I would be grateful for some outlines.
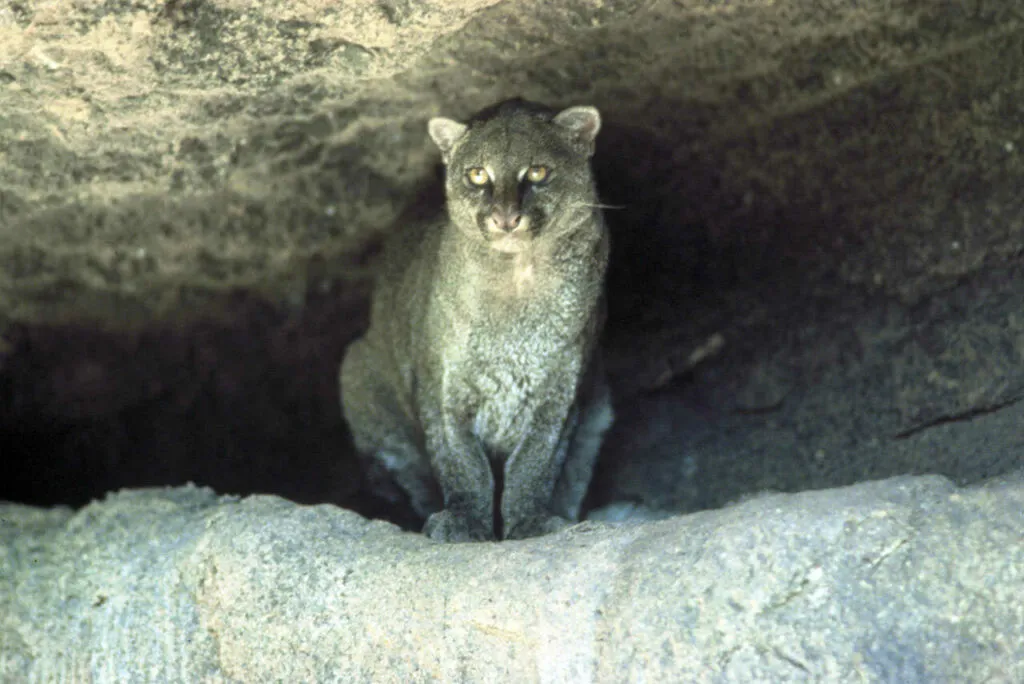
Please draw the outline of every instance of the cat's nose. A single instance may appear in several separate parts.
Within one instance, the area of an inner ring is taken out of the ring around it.
[[[520,226],[522,219],[522,214],[516,209],[512,207],[497,208],[492,212],[491,219],[493,226],[498,230],[506,232],[512,232]]]

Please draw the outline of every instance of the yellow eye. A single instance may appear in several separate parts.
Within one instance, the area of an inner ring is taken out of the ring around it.
[[[473,167],[468,170],[466,174],[466,178],[471,185],[478,186],[486,185],[490,180],[487,170],[481,167]]]
[[[533,184],[545,182],[549,175],[549,171],[546,166],[536,165],[528,168],[525,175],[526,180]]]

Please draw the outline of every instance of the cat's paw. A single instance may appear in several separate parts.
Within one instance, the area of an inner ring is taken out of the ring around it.
[[[539,515],[524,519],[506,530],[505,539],[520,539],[545,535],[559,531],[574,524],[569,520],[560,516],[548,515]]]
[[[429,515],[423,530],[424,534],[437,541],[450,543],[480,541],[494,540],[493,528],[475,521],[467,516],[458,514],[446,509]]]

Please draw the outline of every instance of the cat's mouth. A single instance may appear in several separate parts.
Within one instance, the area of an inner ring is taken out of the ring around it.
[[[504,253],[517,253],[526,249],[533,240],[534,234],[532,222],[528,216],[522,215],[513,228],[490,219],[485,220],[482,231],[491,248]]]

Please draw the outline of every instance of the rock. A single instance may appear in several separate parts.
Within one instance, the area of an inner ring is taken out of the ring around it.
[[[197,482],[222,491],[276,493],[301,502],[333,502],[371,513],[338,407],[336,371],[347,343],[364,330],[377,246],[384,235],[439,208],[438,156],[424,129],[432,115],[464,116],[499,99],[519,95],[556,105],[591,102],[603,112],[595,166],[613,237],[607,359],[619,418],[600,469],[595,507],[626,499],[654,508],[693,511],[767,489],[794,491],[908,473],[939,473],[964,484],[1024,466],[1013,429],[956,438],[987,447],[969,458],[938,456],[918,438],[1020,405],[1024,392],[1023,148],[1024,64],[1017,49],[1024,27],[1014,2],[993,2],[962,12],[921,0],[821,4],[820,0],[650,1],[355,0],[343,3],[48,0],[0,7],[0,447],[15,471],[0,483],[0,497],[38,504],[81,504],[117,488]]]
[[[111,490],[200,482],[218,491],[282,495],[234,500],[196,489],[126,491],[78,511],[4,505],[0,573],[0,680],[342,680],[1021,681],[1021,478],[957,490],[941,478],[900,479],[799,495],[764,494],[844,486],[903,474],[942,474],[961,487],[1024,468],[1024,222],[1024,57],[1019,2],[650,0],[351,0],[344,3],[218,0],[0,2],[0,461],[0,500],[79,507]],[[407,510],[366,496],[338,406],[336,371],[347,343],[364,330],[377,246],[384,235],[439,209],[438,159],[424,127],[432,115],[460,116],[517,94],[554,105],[594,104],[604,120],[594,164],[613,237],[607,357],[617,415],[590,498],[596,520],[559,535],[515,544],[442,547],[334,507],[295,505],[327,502],[417,528]]]
[[[550,536],[518,542],[444,545],[329,505],[300,506],[274,496],[220,497],[197,487],[121,492],[77,511],[6,505],[0,508],[0,673],[4,681],[481,681],[600,682],[634,681],[1009,682],[1024,678],[1024,473],[976,487],[957,489],[941,477],[903,477],[824,492],[763,496],[728,508],[654,522],[610,524],[587,522]]]

